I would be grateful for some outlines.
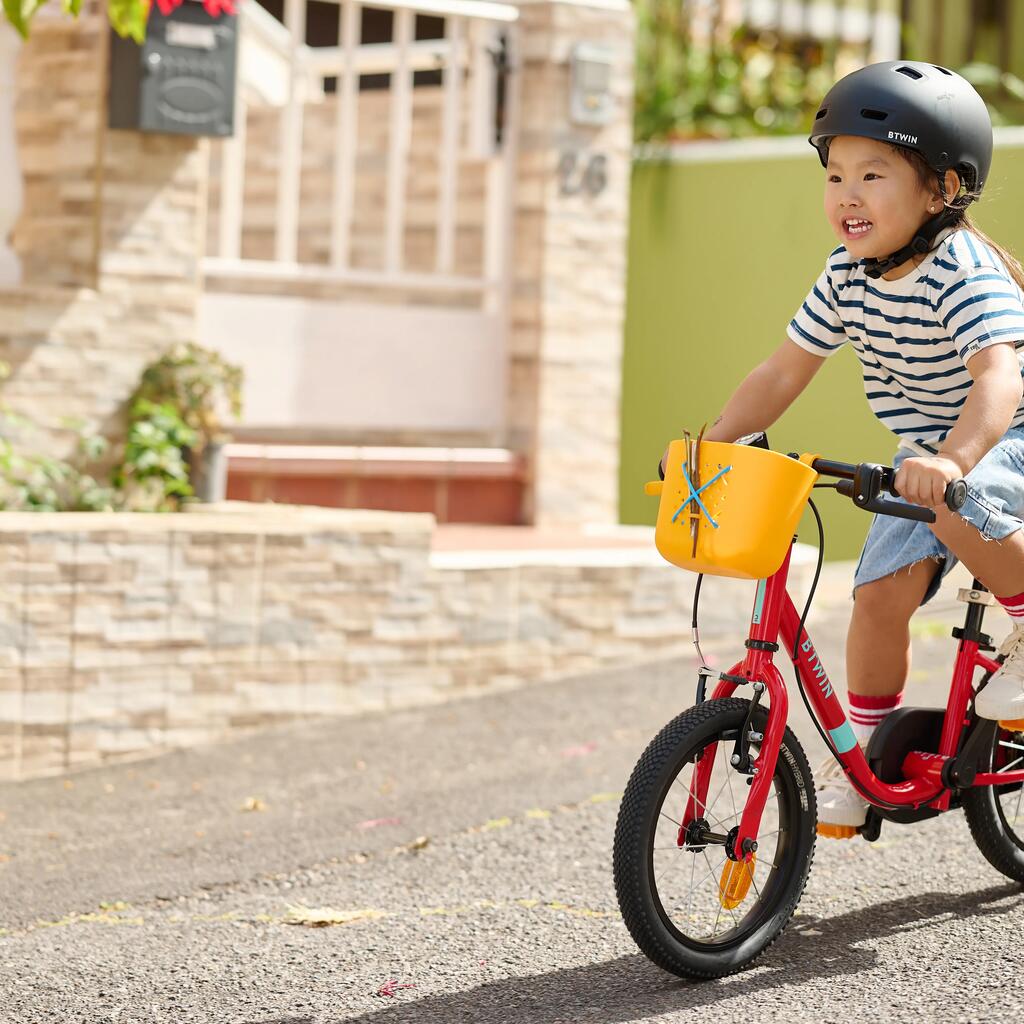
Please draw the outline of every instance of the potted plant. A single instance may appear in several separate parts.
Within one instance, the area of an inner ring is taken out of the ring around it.
[[[190,342],[175,345],[144,370],[139,385],[129,404],[134,410],[140,401],[174,409],[191,432],[191,442],[185,448],[183,455],[188,466],[191,485],[198,499],[206,502],[223,500],[226,489],[226,459],[224,448],[230,437],[224,425],[229,416],[236,419],[241,416],[243,371],[241,367],[227,362],[217,352]]]

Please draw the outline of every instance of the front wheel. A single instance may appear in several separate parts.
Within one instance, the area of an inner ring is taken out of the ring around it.
[[[806,883],[815,847],[816,809],[812,776],[801,746],[789,728],[785,730],[758,837],[758,849],[753,867],[727,859],[724,846],[701,840],[700,830],[691,829],[680,843],[681,822],[692,790],[695,765],[700,757],[714,758],[706,803],[700,810],[708,831],[722,835],[738,824],[748,796],[747,777],[731,766],[730,755],[749,708],[748,700],[732,698],[707,701],[679,715],[658,734],[638,761],[622,798],[615,834],[613,866],[617,896],[625,924],[641,951],[659,967],[683,977],[703,979],[726,975],[747,966],[777,938],[793,915]],[[768,713],[759,707],[751,722],[753,732],[764,734]],[[751,759],[760,751],[751,745]]]

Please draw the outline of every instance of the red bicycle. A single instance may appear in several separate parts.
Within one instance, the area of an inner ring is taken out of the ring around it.
[[[780,648],[793,661],[798,689],[821,736],[854,785],[872,805],[861,833],[869,842],[878,838],[882,820],[909,824],[962,806],[978,849],[999,872],[1024,883],[1024,721],[998,723],[976,717],[972,699],[998,667],[991,638],[982,631],[984,611],[995,600],[977,580],[959,598],[968,604],[964,625],[952,631],[959,642],[946,709],[905,707],[891,714],[875,732],[865,753],[857,743],[843,708],[804,624],[815,586],[801,617],[787,591],[792,538],[778,570],[758,582],[744,658],[724,674],[700,668],[696,704],[662,728],[638,761],[622,798],[614,840],[614,880],[623,920],[642,952],[661,968],[686,978],[713,978],[747,966],[779,936],[796,910],[808,877],[816,836],[815,787],[805,754],[788,724],[788,688],[774,659]],[[802,459],[818,476],[837,479],[833,487],[869,511],[934,522],[933,511],[881,497],[893,493],[894,470],[869,463],[850,465],[805,455]],[[947,490],[947,504],[954,509],[963,503],[967,488],[961,480]],[[696,636],[699,577],[692,622]],[[706,699],[707,683],[718,677],[710,699]],[[687,476],[691,496],[700,492]]]

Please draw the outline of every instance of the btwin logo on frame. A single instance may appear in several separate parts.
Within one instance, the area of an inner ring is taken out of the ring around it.
[[[810,670],[824,697],[831,697],[834,691],[818,655],[809,639],[802,641],[801,649],[809,655]]]

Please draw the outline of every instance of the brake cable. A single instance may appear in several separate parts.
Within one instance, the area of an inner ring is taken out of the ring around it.
[[[902,807],[883,801],[879,801],[864,791],[854,776],[842,761],[830,738],[826,733],[812,709],[805,691],[798,665],[798,653],[800,638],[804,631],[804,626],[819,579],[823,563],[824,545],[824,530],[822,520],[814,502],[808,497],[808,503],[814,515],[818,531],[819,548],[815,573],[796,635],[791,658],[798,689],[809,717],[829,752],[842,767],[852,787],[872,805],[883,807],[888,810],[898,810]],[[832,488],[837,485],[826,484],[817,486]]]

